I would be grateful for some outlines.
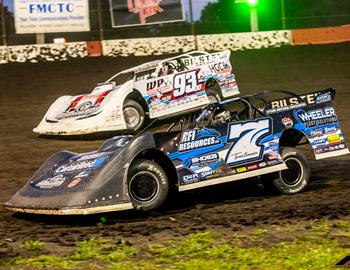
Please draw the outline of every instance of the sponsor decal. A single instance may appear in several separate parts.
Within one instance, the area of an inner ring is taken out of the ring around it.
[[[202,65],[206,63],[210,60],[211,56],[212,55],[206,55],[197,57],[189,58],[182,59],[183,63],[186,67],[191,66],[193,66]]]
[[[155,89],[160,90],[164,88],[165,86],[169,86],[169,82],[162,78],[156,80],[147,82],[146,86],[147,92],[148,93],[152,93],[151,89],[152,90]]]
[[[185,130],[182,134],[178,148],[179,152],[192,150],[210,146],[215,145],[220,143],[220,140],[218,138],[220,134],[216,131],[217,130],[206,128],[204,128],[200,130],[195,129],[186,131]]]
[[[325,94],[321,94],[316,97],[316,104],[324,103],[327,102],[331,101],[331,96],[327,93],[323,93]]]
[[[329,141],[325,138],[323,139],[319,139],[313,140],[312,145],[314,145],[316,147],[326,146],[328,142]]]
[[[49,189],[55,187],[61,186],[65,180],[65,177],[61,174],[44,180],[34,185],[37,187],[45,189]]]
[[[91,161],[84,161],[71,164],[69,164],[63,165],[56,169],[55,172],[56,174],[61,173],[67,173],[80,170],[89,169],[93,169],[101,166],[105,160],[107,158],[105,157],[101,157]]]
[[[330,107],[326,107],[328,108],[324,108],[310,111],[305,111],[302,109],[298,109],[293,112],[294,116],[298,122],[303,123],[308,127],[310,127],[320,125],[325,125],[325,124],[337,122],[337,119],[335,113],[334,108]]]
[[[262,162],[257,165],[261,168],[268,166],[267,165],[267,163],[266,162]]]
[[[322,136],[324,132],[323,131],[322,129],[314,129],[313,131],[312,129],[310,133],[312,137],[315,137]]]
[[[223,71],[229,69],[229,65],[228,67],[227,63],[221,62],[217,63],[215,63],[211,65],[208,65],[210,71],[215,74],[218,73],[222,72]]]
[[[311,134],[312,137],[317,137],[330,134],[333,134],[337,132],[338,128],[337,126],[329,126],[331,127],[318,128],[311,130],[310,134]]]
[[[245,167],[240,167],[236,169],[236,172],[239,173],[246,172],[247,170],[247,168]]]
[[[89,171],[85,171],[81,172],[77,175],[73,178],[80,178],[87,177],[91,174],[90,173]]]
[[[105,155],[106,154],[102,152],[100,153],[96,153],[83,156],[78,159],[78,161],[82,161],[91,159],[95,159],[101,156]]]
[[[228,152],[226,158],[226,164],[234,164],[247,162],[251,160],[257,160],[262,158],[264,147],[263,145],[260,145],[260,141],[265,137],[272,134],[271,123],[271,118],[267,118],[254,121],[245,122],[237,123],[230,123],[228,130],[228,142],[233,142],[233,143]]]
[[[191,183],[196,182],[199,178],[199,174],[195,173],[195,174],[186,175],[182,177],[184,183]]]
[[[189,164],[188,161],[190,161],[190,165],[190,166],[186,166],[186,164],[185,165],[186,167],[197,166],[206,166],[215,163],[219,159],[219,155],[216,153],[212,153],[210,154],[204,155],[192,158],[191,159],[184,162],[185,163],[187,163],[187,165]]]
[[[291,118],[289,117],[285,117],[281,119],[282,122],[284,126],[288,129],[288,128],[292,128],[294,123],[293,122]]]
[[[271,101],[271,109],[276,109],[285,108],[290,109],[297,108],[295,107],[306,104],[301,104],[305,102],[308,106],[309,105],[315,104],[315,95],[316,97],[317,93],[311,93],[311,94],[299,96],[299,98],[297,97],[291,97],[278,100]]]
[[[182,178],[183,182],[187,184],[197,182],[201,179],[199,178],[205,178],[214,174],[218,171],[214,170],[208,170],[210,171],[206,171],[183,176]]]
[[[327,134],[331,134],[336,132],[337,131],[337,127],[335,126],[331,127],[325,127],[324,129],[324,133]]]
[[[258,169],[258,165],[256,164],[248,166],[247,167],[248,170],[253,170]]]
[[[279,155],[276,153],[272,153],[274,154],[269,154],[268,157],[269,160],[272,160],[279,159]]]
[[[335,144],[341,142],[340,135],[338,134],[334,134],[329,136],[328,135],[327,139],[330,145],[331,144]]]
[[[267,163],[270,167],[271,166],[278,164],[280,162],[278,160],[274,159],[275,160],[267,161]]]
[[[105,98],[111,91],[112,90],[108,90],[98,95],[90,95],[82,96],[84,95],[79,96],[74,100],[71,103],[67,109],[62,113],[57,115],[56,118],[59,120],[69,118],[82,116],[86,116],[94,113],[98,111],[102,102]]]
[[[81,178],[76,178],[70,182],[67,186],[67,188],[71,188],[77,185],[81,182]]]

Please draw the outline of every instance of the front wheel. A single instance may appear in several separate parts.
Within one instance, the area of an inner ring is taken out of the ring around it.
[[[309,181],[310,171],[310,166],[308,161],[306,157],[302,151],[296,148],[287,147],[282,149],[281,155],[288,168],[288,169],[280,171],[276,173],[261,176],[262,183],[267,190],[272,191],[276,191],[282,194],[287,194],[285,195],[294,194],[303,191],[306,187]]]
[[[154,162],[149,160],[138,160],[133,163],[128,175],[128,187],[130,199],[133,205],[136,210],[147,211],[151,211],[156,209],[162,205],[166,198],[168,194],[169,189],[169,185],[167,176],[161,166]]]
[[[140,130],[142,127],[145,121],[145,113],[143,107],[137,102],[133,100],[130,100],[126,101],[123,107],[123,113],[125,122],[128,130],[135,132]]]

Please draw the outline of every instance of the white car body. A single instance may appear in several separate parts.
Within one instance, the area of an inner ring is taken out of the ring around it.
[[[127,128],[123,113],[123,105],[127,99],[137,96],[142,100],[144,108],[150,119],[169,116],[198,108],[210,102],[206,93],[208,82],[216,82],[220,89],[218,94],[223,98],[231,97],[240,93],[239,92],[230,62],[230,51],[225,51],[211,54],[197,51],[166,59],[150,62],[118,73],[103,84],[99,85],[89,94],[74,96],[63,96],[59,98],[52,104],[40,123],[33,131],[40,134],[53,135],[78,135],[105,131],[126,130]],[[126,75],[131,75],[124,83],[118,84],[115,80]],[[162,74],[166,66],[175,68],[169,74]]]

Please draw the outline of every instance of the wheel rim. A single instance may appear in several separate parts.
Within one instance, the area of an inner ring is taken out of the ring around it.
[[[303,168],[301,163],[298,159],[294,158],[288,158],[285,162],[288,168],[289,169],[284,170],[280,172],[280,177],[283,182],[287,185],[289,186],[293,186],[299,183],[300,179],[302,179],[303,173]]]
[[[137,109],[132,107],[125,107],[123,111],[125,122],[127,126],[127,128],[132,129],[133,129],[139,125],[141,117]]]
[[[131,178],[129,185],[130,189],[130,194],[132,198],[136,201],[141,202],[147,202],[151,201],[157,196],[159,189],[159,187],[157,179],[155,175],[149,172],[139,172]]]

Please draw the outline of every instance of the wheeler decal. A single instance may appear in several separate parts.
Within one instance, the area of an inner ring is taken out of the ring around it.
[[[330,107],[325,107],[327,108],[322,108],[314,110],[306,111],[302,109],[298,109],[294,111],[294,116],[297,121],[306,125],[306,127],[310,127],[327,124],[337,122],[337,118],[336,117],[334,108]]]

